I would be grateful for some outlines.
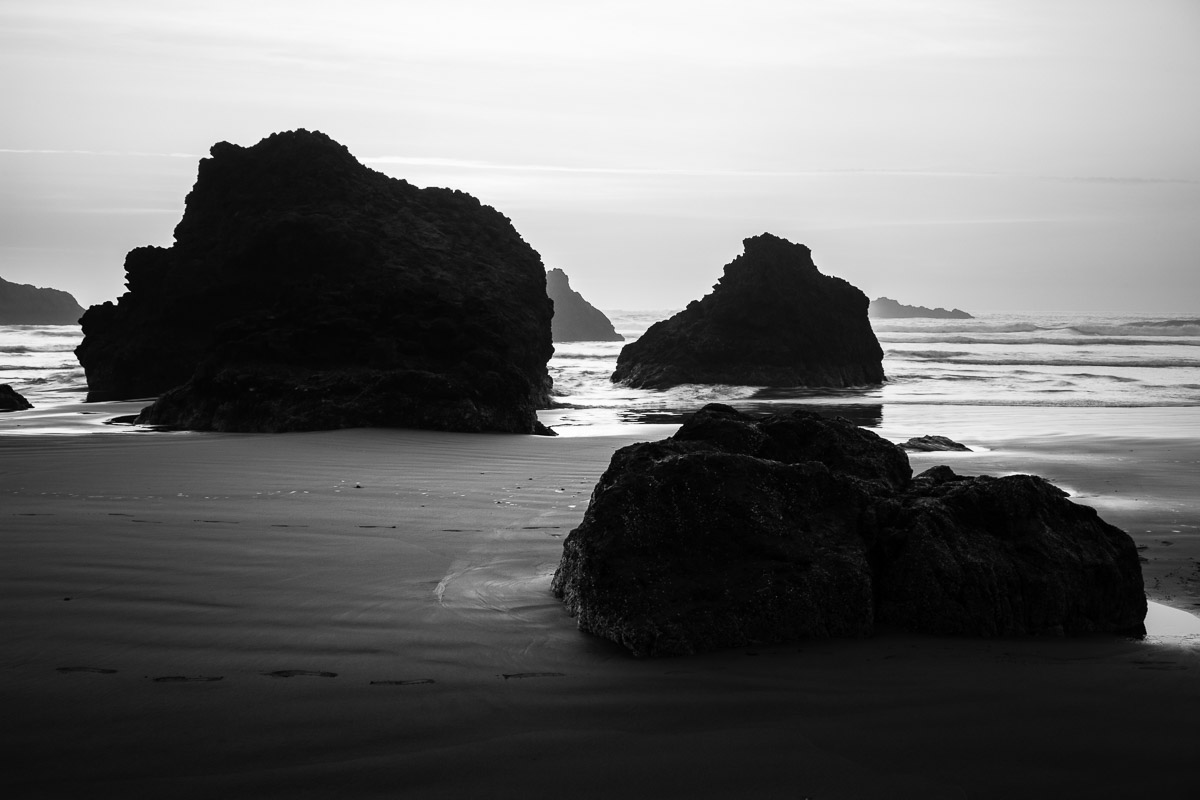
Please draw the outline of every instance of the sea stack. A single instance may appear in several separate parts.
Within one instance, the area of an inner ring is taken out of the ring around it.
[[[588,302],[581,294],[571,288],[568,277],[563,270],[555,268],[547,271],[547,293],[554,304],[554,313],[552,321],[552,333],[554,342],[589,341],[623,341],[624,337],[616,331],[607,316]]]
[[[81,319],[85,338],[75,353],[86,370],[90,400],[160,397],[138,417],[141,422],[199,430],[280,431],[383,426],[528,433],[542,430],[534,412],[549,403],[552,308],[540,256],[522,239],[505,216],[463,192],[437,188],[420,189],[362,166],[344,146],[321,133],[302,130],[273,134],[250,148],[219,142],[202,162],[171,248],[139,247],[125,258],[128,291],[116,302],[91,307]]]
[[[0,278],[0,325],[77,325],[84,310],[70,293],[62,290],[15,283]]]
[[[784,387],[795,386],[841,387],[882,383],[885,378],[882,366],[883,353],[867,318],[868,297],[847,281],[818,272],[807,247],[766,233],[744,240],[745,252],[729,263],[711,293],[670,318],[652,325],[641,338],[623,347],[611,380],[639,388],[664,389],[686,383]]]
[[[904,450],[846,420],[801,411],[755,419],[715,403],[698,411],[671,438],[618,449],[596,486],[581,524],[568,535],[551,587],[584,631],[615,641],[639,656],[684,655],[710,650],[818,638],[868,636],[880,627],[926,634],[992,637],[1010,635],[1143,634],[1147,607],[1138,551],[1131,537],[1038,476],[962,477],[943,465],[913,476]]]

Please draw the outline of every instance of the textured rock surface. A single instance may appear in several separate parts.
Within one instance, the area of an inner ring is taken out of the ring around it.
[[[322,133],[300,130],[272,135],[249,148],[219,142],[204,159],[171,248],[141,247],[126,256],[127,292],[116,302],[90,308],[82,319],[85,339],[76,352],[87,374],[90,400],[161,396],[139,421],[204,430],[273,431],[375,426],[531,432],[539,428],[534,410],[549,403],[550,308],[540,256],[520,238],[506,217],[463,192],[419,188],[361,166],[345,148]]]
[[[745,252],[729,264],[712,292],[672,317],[652,325],[642,337],[622,348],[612,380],[641,388],[663,389],[686,383],[762,386],[820,386],[839,387],[883,382],[882,351],[867,319],[867,296],[846,281],[818,272],[808,247],[766,234],[744,240]]]
[[[31,403],[12,388],[9,384],[0,385],[0,412],[3,412],[28,409],[33,407]]]
[[[869,309],[870,318],[884,319],[889,318],[930,318],[969,319],[973,318],[971,314],[956,308],[951,310],[939,307],[933,309],[921,306],[913,306],[902,304],[895,300],[885,297],[881,297],[870,302]]]
[[[712,405],[695,414],[673,438],[619,449],[595,489],[583,521],[568,537],[551,587],[584,630],[618,642],[637,655],[679,655],[726,647],[817,637],[868,635],[879,623],[915,632],[964,635],[1142,633],[1146,606],[1138,555],[1130,536],[1101,520],[1092,509],[1071,503],[1061,491],[1035,476],[961,477],[940,466],[912,478],[903,450],[847,421],[801,412],[753,420],[725,406]]]
[[[62,290],[15,283],[0,278],[0,324],[11,325],[29,324],[34,325],[60,325],[77,324],[84,311],[72,295]]]
[[[554,315],[552,321],[553,340],[561,342],[578,341],[623,341],[624,337],[616,332],[611,322],[603,312],[593,306],[576,291],[570,287],[568,276],[560,269],[552,269],[547,272],[547,293],[554,304]]]
[[[926,435],[911,438],[899,446],[907,450],[925,452],[948,451],[971,452],[970,448],[947,437],[938,435]]]

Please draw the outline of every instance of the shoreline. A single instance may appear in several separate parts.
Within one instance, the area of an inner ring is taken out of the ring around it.
[[[661,436],[641,426],[633,435],[547,437],[367,429],[291,434],[202,434],[113,431],[97,435],[0,435],[2,517],[0,698],[10,721],[0,743],[13,756],[15,796],[321,797],[326,796],[514,796],[544,785],[579,796],[756,794],[769,797],[1187,796],[1193,788],[1200,647],[1197,637],[964,640],[882,633],[870,639],[802,642],[657,661],[635,660],[615,645],[580,633],[547,588],[565,535],[580,521],[595,481],[618,446]],[[1200,441],[1048,435],[996,442],[980,453],[909,454],[915,471],[944,462],[960,473],[1030,471],[1063,486],[1142,543],[1148,594],[1183,609],[1200,602],[1193,566],[1200,552],[1191,477],[1200,463]]]

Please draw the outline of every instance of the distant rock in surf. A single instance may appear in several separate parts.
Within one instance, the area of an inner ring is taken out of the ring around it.
[[[534,412],[549,403],[552,310],[541,260],[501,213],[462,192],[436,188],[421,189],[362,166],[346,148],[322,133],[301,130],[274,134],[249,148],[218,142],[202,162],[171,248],[140,247],[126,258],[128,292],[116,302],[90,307],[82,321],[85,338],[76,353],[87,374],[90,400],[162,396],[138,418],[140,422],[202,430],[279,431],[378,426],[414,427],[471,431],[544,432]]]
[[[554,314],[552,320],[552,339],[557,342],[584,341],[623,341],[624,337],[616,332],[611,322],[603,312],[593,306],[569,285],[568,275],[560,269],[555,268],[547,271],[547,293],[554,304]]]
[[[551,587],[584,631],[618,642],[638,656],[678,655],[811,638],[867,636],[881,625],[919,633],[977,636],[1023,635],[1142,634],[1147,606],[1137,550],[1132,538],[1042,479],[1027,475],[961,477],[943,465],[913,477],[904,450],[848,421],[801,411],[753,419],[726,406],[708,405],[667,439],[618,449],[595,488],[582,523],[568,535]]]
[[[0,325],[77,325],[84,310],[70,293],[58,289],[37,287],[32,285],[13,283],[0,277]]]
[[[790,386],[840,387],[881,383],[885,379],[882,363],[883,352],[867,319],[868,298],[847,281],[818,272],[808,247],[766,233],[744,240],[745,252],[727,265],[712,292],[670,318],[653,324],[642,337],[622,348],[612,380],[639,388],[664,389],[687,383],[785,387]]]
[[[899,446],[907,450],[926,452],[945,451],[961,451],[970,452],[971,448],[940,435],[927,435],[919,437],[913,437]]]
[[[900,318],[932,318],[955,319],[973,319],[972,315],[957,308],[950,310],[939,307],[930,309],[926,307],[905,305],[886,297],[881,297],[870,302],[869,309],[869,317],[877,319]]]
[[[31,403],[25,398],[14,390],[9,384],[0,385],[0,412],[23,410],[29,409],[33,407]]]

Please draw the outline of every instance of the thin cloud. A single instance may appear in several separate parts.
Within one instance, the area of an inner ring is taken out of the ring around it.
[[[178,158],[196,159],[204,157],[196,154],[175,152],[169,153],[161,153],[137,151],[88,150],[76,149],[32,149],[0,148],[0,153],[9,154],[58,155],[79,155],[131,157]]]

